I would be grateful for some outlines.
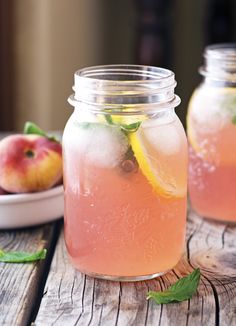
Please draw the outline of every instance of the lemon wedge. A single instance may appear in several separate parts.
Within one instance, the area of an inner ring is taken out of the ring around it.
[[[186,181],[185,176],[183,179],[180,173],[177,177],[178,172],[178,168],[175,169],[175,160],[173,157],[166,161],[165,153],[160,153],[160,156],[156,158],[158,155],[157,151],[151,146],[145,138],[144,134],[140,128],[137,132],[128,134],[129,141],[141,171],[151,185],[154,190],[157,194],[168,198],[172,197],[178,198],[186,196]]]
[[[183,167],[185,163],[187,171],[187,155],[180,158],[181,154],[175,151],[177,147],[176,140],[173,147],[173,138],[179,139],[179,129],[182,129],[182,125],[179,126],[180,122],[177,121],[172,125],[168,127],[166,125],[157,127],[157,123],[149,120],[149,118],[145,115],[130,116],[120,115],[109,115],[109,119],[111,119],[112,124],[119,126],[123,129],[123,126],[127,126],[138,123],[138,128],[126,133],[127,136],[140,170],[154,190],[160,196],[167,198],[180,198],[186,196],[187,173]],[[158,133],[160,137],[156,142],[156,129],[158,129]],[[179,173],[180,170],[184,170],[184,173]],[[109,123],[108,118],[104,119]],[[171,130],[166,130],[166,128],[170,128]],[[167,133],[169,135],[166,140]],[[169,152],[172,152],[172,157]],[[171,145],[169,142],[171,139]]]
[[[218,134],[220,130],[229,128],[232,124],[232,120],[234,116],[234,111],[232,111],[232,105],[235,111],[232,101],[236,96],[236,88],[212,88],[202,88],[196,89],[191,98],[189,103],[187,117],[186,116],[188,141],[195,152],[205,160],[214,163],[215,158],[210,149],[210,145],[213,141],[214,135]],[[217,144],[213,148],[218,148]],[[206,139],[209,141],[204,141]]]
[[[194,94],[190,100],[189,105],[189,106],[186,118],[186,120],[187,134],[189,143],[192,147],[196,153],[200,153],[201,152],[201,148],[198,144],[197,138],[194,132],[194,127],[193,129],[191,117],[192,113],[193,102]]]

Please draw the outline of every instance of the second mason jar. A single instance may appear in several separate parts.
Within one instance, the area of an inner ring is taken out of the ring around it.
[[[199,87],[194,92],[189,104],[187,121],[190,150],[189,179],[189,188],[192,205],[201,216],[224,221],[232,221],[236,222],[236,194],[235,190],[236,180],[236,44],[215,44],[207,47],[204,52],[205,62],[200,72],[203,76],[203,80]]]
[[[96,277],[114,280],[128,281],[150,279],[162,274],[174,267],[180,259],[184,248],[186,217],[187,151],[185,132],[174,110],[181,100],[173,93],[176,84],[173,72],[160,68],[128,65],[111,65],[86,68],[75,73],[74,94],[68,99],[75,109],[65,127],[63,138],[65,204],[65,239],[68,252],[72,264],[83,273]]]

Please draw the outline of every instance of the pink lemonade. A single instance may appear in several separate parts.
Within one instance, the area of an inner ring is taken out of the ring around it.
[[[90,118],[88,123],[78,122],[79,118],[71,117],[65,129],[63,138],[64,156],[65,216],[65,239],[67,248],[72,264],[82,272],[94,276],[133,280],[157,276],[169,270],[177,264],[183,252],[185,236],[186,213],[187,147],[185,135],[177,116],[173,113],[166,121],[159,117],[151,120],[144,116],[126,117],[113,117],[114,125],[106,124],[104,117]],[[119,126],[130,122],[139,124],[137,130],[125,134]]]
[[[236,195],[235,191],[236,177],[236,88],[208,87],[204,86],[196,90],[190,102],[188,121],[188,135],[190,146],[189,185],[189,189],[192,205],[199,214],[205,217],[228,221],[236,221]]]

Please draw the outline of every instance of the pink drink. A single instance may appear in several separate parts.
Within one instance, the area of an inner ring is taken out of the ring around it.
[[[174,96],[173,90],[175,85],[174,76],[170,71],[159,68],[151,68],[136,66],[109,66],[82,70],[75,75],[75,97],[69,99],[75,109],[65,128],[63,138],[65,203],[65,239],[68,253],[72,263],[79,270],[89,275],[102,278],[125,281],[148,279],[161,275],[175,266],[181,257],[184,248],[186,216],[187,160],[187,148],[186,137],[182,126],[173,109],[179,102],[178,97]],[[143,104],[136,103],[140,100]]]
[[[65,236],[68,252],[73,264],[80,270],[87,274],[134,277],[140,275],[151,275],[157,272],[161,273],[170,269],[176,265],[182,254],[185,236],[186,210],[186,170],[187,166],[186,143],[181,125],[176,117],[176,121],[168,126],[168,130],[172,130],[180,137],[177,151],[175,147],[168,149],[168,155],[160,150],[165,150],[164,141],[172,142],[168,137],[158,140],[163,143],[163,148],[155,148],[147,142],[146,147],[149,151],[148,155],[152,158],[151,164],[156,174],[163,177],[161,188],[156,191],[139,168],[135,167],[132,171],[124,171],[120,165],[113,167],[109,166],[101,166],[101,162],[95,158],[94,163],[85,159],[86,155],[76,143],[67,136],[64,155],[65,161],[71,162],[65,168],[64,174],[65,178]],[[173,185],[173,191],[168,195],[164,194],[166,185],[168,192],[169,175],[172,171],[172,183],[176,182],[176,190]],[[153,127],[153,131],[158,139],[159,132],[163,138],[162,131],[166,129],[166,125]],[[71,137],[75,139],[81,137],[80,130],[77,134],[70,128]],[[105,139],[100,143],[101,151],[105,145]],[[158,158],[159,171],[154,159]],[[173,146],[167,142],[166,146]],[[89,147],[93,145],[91,140]]]
[[[211,88],[205,90],[203,89],[196,91],[190,104],[188,123],[188,130],[190,146],[190,164],[189,189],[192,203],[194,208],[200,215],[211,218],[229,221],[236,221],[236,196],[235,192],[236,176],[236,124],[232,122],[234,117],[229,108],[232,99],[236,98],[236,89],[230,88],[223,88],[215,89],[213,94]]]

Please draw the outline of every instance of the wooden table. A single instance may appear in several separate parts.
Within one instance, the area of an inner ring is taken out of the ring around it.
[[[46,260],[30,264],[10,264],[0,263],[0,325],[15,326],[19,325],[56,326],[89,325],[118,325],[122,326],[131,325],[154,325],[165,326],[172,325],[176,326],[187,325],[222,325],[227,326],[236,325],[236,226],[203,220],[193,212],[189,211],[188,216],[186,253],[176,268],[164,276],[150,281],[131,283],[112,282],[90,278],[77,271],[69,264],[64,244],[63,233],[63,223],[60,221],[31,229],[27,229],[15,231],[0,231],[0,247],[6,250],[22,250],[31,251],[45,247],[49,250]],[[201,268],[201,282],[197,293],[191,300],[176,304],[158,305],[151,301],[146,301],[146,294],[148,290],[163,290],[182,276],[192,271],[196,266]]]

